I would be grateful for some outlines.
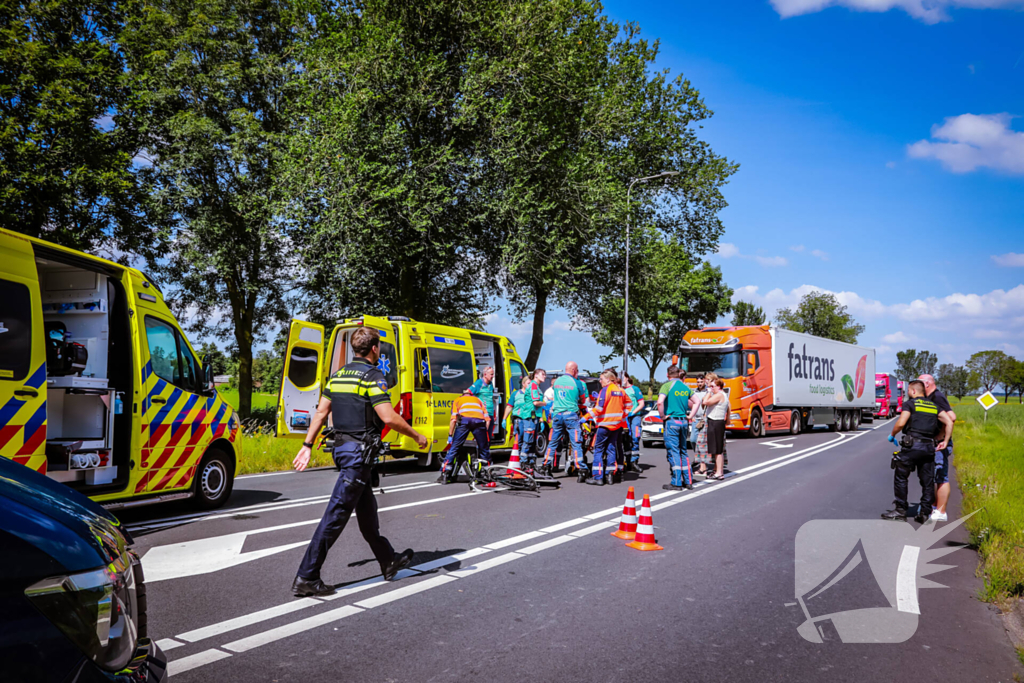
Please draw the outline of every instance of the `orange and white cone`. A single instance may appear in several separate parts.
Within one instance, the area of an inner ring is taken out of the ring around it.
[[[637,529],[637,521],[635,499],[634,487],[630,486],[628,489],[623,511],[618,530],[610,534],[623,540],[634,540]]]
[[[510,469],[517,470],[521,469],[520,455],[518,439],[518,436],[514,436],[513,442],[513,446],[508,466]]]
[[[649,497],[646,493],[643,499],[634,541],[626,545],[637,550],[646,551],[661,550],[664,548],[657,544],[655,537]]]

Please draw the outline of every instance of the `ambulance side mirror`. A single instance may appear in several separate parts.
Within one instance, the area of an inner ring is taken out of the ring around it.
[[[212,366],[208,363],[206,358],[204,356],[203,363],[203,382],[206,394],[213,395],[215,391],[214,375]]]

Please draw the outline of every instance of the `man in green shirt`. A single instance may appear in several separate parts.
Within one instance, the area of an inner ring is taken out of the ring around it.
[[[622,388],[625,394],[631,399],[633,406],[632,410],[626,418],[628,427],[627,431],[628,439],[624,441],[622,447],[624,451],[631,450],[629,460],[624,471],[640,472],[639,464],[641,437],[641,417],[640,412],[645,404],[644,398],[640,389],[632,383],[632,379],[625,371],[622,376]]]
[[[492,427],[493,431],[492,436],[500,431],[500,426],[496,418],[495,403],[494,405],[495,390],[494,383],[495,369],[491,366],[485,366],[480,374],[480,378],[473,383],[469,388],[470,393],[480,399],[483,403],[492,421]]]
[[[671,470],[671,482],[662,486],[667,490],[677,490],[692,489],[691,472],[686,443],[688,428],[687,417],[693,392],[680,378],[680,371],[677,365],[673,365],[668,368],[668,381],[662,385],[659,393],[658,410],[664,424],[664,439],[667,457]]]
[[[566,364],[565,374],[558,377],[552,384],[554,396],[552,408],[552,433],[542,468],[542,473],[550,475],[553,470],[557,470],[557,450],[562,438],[568,438],[572,452],[579,484],[585,482],[588,474],[588,467],[583,457],[581,441],[581,429],[579,423],[580,410],[587,396],[586,386],[578,377],[578,365],[571,361]]]

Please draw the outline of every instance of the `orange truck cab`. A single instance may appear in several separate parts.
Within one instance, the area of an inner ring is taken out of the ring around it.
[[[713,371],[723,379],[729,398],[728,430],[761,437],[770,431],[784,431],[795,434],[818,425],[825,425],[835,432],[855,429],[863,421],[870,421],[874,407],[873,385],[865,391],[866,378],[874,378],[875,350],[764,325],[759,326],[719,327],[690,331],[684,334],[675,359],[689,385],[695,387],[697,377]]]

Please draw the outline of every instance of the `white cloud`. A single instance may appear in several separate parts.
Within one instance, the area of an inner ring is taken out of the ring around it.
[[[743,254],[735,244],[729,243],[720,243],[718,250],[715,255],[726,259],[736,257],[755,261],[765,267],[780,267],[788,265],[788,261],[785,257],[777,256],[764,256]]]
[[[886,314],[886,306],[878,301],[865,299],[854,292],[836,292],[812,285],[802,285],[786,293],[780,288],[773,289],[762,295],[758,286],[754,284],[734,289],[733,301],[742,300],[749,301],[765,308],[773,313],[780,308],[796,306],[806,294],[813,292],[825,292],[834,294],[840,303],[847,306],[850,313],[856,316],[877,317]]]
[[[789,247],[790,250],[799,253],[804,251],[805,249],[804,245],[800,244],[801,245],[794,245]]]
[[[725,242],[719,244],[717,255],[723,258],[731,258],[740,254],[738,247],[731,243],[723,243]]]
[[[895,161],[890,161],[885,164],[886,169],[892,169],[896,168],[897,165]]]
[[[544,330],[546,335],[558,332],[567,332],[572,330],[571,321],[554,320],[547,324],[546,323]]]
[[[904,344],[912,342],[915,338],[908,335],[901,331],[900,331],[882,336],[882,341],[889,344]]]
[[[816,249],[811,252],[813,256],[821,260],[825,261],[829,261],[829,254],[821,249]]]
[[[782,267],[788,265],[788,261],[786,258],[779,256],[768,257],[760,256],[753,256],[754,260],[761,265],[765,267]]]
[[[967,114],[946,118],[944,124],[933,126],[931,136],[934,141],[922,140],[907,146],[908,157],[920,159],[936,159],[948,170],[955,173],[968,173],[983,167],[1014,174],[1024,174],[1024,132],[1014,131],[1010,126],[1013,116],[1006,113],[987,115]]]
[[[993,255],[992,259],[998,266],[1007,267],[1024,267],[1024,254],[1010,252],[1002,255]]]
[[[901,9],[911,16],[926,23],[931,24],[949,20],[948,10],[957,7],[980,9],[1019,8],[1024,7],[1022,0],[770,0],[771,4],[779,14],[783,18],[819,12],[829,7],[840,6],[856,11],[873,12],[884,12],[894,9]]]

